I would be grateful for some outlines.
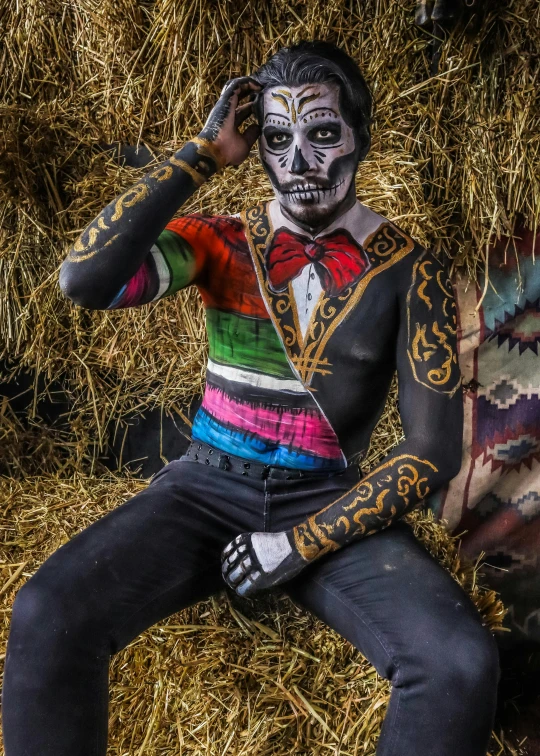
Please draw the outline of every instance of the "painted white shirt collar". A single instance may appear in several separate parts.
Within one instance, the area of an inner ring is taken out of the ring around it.
[[[282,226],[300,235],[315,239],[321,236],[325,236],[338,229],[344,229],[348,231],[356,242],[362,245],[369,236],[376,231],[385,220],[382,216],[374,212],[357,200],[355,205],[337,218],[328,226],[315,235],[310,234],[284,215],[276,198],[269,203],[268,210],[274,232]]]

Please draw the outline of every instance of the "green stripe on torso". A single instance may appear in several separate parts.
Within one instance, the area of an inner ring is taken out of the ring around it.
[[[196,272],[196,267],[195,254],[189,243],[176,233],[170,230],[166,229],[161,232],[156,243],[163,255],[169,269],[171,280],[169,285],[163,296],[171,294],[190,284],[194,277]]]
[[[209,353],[212,360],[224,364],[248,369],[281,378],[297,378],[289,364],[282,345],[271,321],[241,315],[212,308],[206,308],[206,323],[209,340]]]

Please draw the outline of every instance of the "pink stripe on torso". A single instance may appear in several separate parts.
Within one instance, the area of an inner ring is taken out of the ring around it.
[[[285,445],[290,445],[296,449],[327,458],[342,458],[341,451],[335,433],[322,414],[315,410],[304,409],[293,411],[287,408],[269,408],[236,401],[223,391],[207,385],[202,403],[202,407],[220,422],[228,424],[239,430],[251,432],[262,438]]]

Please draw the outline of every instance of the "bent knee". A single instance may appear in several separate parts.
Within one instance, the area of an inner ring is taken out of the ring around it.
[[[441,637],[436,646],[436,653],[431,653],[426,656],[425,663],[426,676],[431,683],[453,695],[454,691],[464,701],[480,695],[490,695],[496,690],[500,673],[498,649],[493,634],[478,622],[466,623],[458,632],[453,628],[447,628],[447,635]]]
[[[451,676],[462,686],[464,691],[469,690],[473,695],[485,689],[490,689],[497,686],[500,671],[498,650],[494,637],[488,629],[479,624],[477,627],[461,634],[452,645],[452,651]]]
[[[37,636],[40,642],[56,640],[63,645],[72,637],[89,627],[91,620],[90,612],[85,608],[86,604],[84,596],[79,596],[78,601],[74,600],[73,592],[70,588],[69,577],[65,576],[62,583],[48,579],[39,570],[18,590],[13,604],[10,637],[30,641]]]
[[[53,587],[40,580],[39,571],[23,585],[16,594],[12,610],[12,628],[30,630],[42,633],[58,614],[58,604]]]

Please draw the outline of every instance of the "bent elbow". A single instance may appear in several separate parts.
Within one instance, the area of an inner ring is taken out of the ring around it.
[[[433,482],[436,488],[443,486],[450,482],[453,478],[457,476],[461,468],[463,443],[461,435],[459,436],[433,439],[431,443],[424,443],[419,445],[417,453],[420,458],[426,460],[432,464],[436,469]]]
[[[110,303],[111,297],[105,298],[102,292],[97,291],[90,286],[88,281],[77,276],[69,265],[63,264],[61,267],[58,281],[60,289],[63,295],[73,303],[82,308],[95,310],[106,309]]]
[[[454,439],[441,444],[434,455],[438,469],[439,485],[444,485],[450,482],[453,478],[457,476],[461,468],[462,462],[462,437],[458,439]]]

